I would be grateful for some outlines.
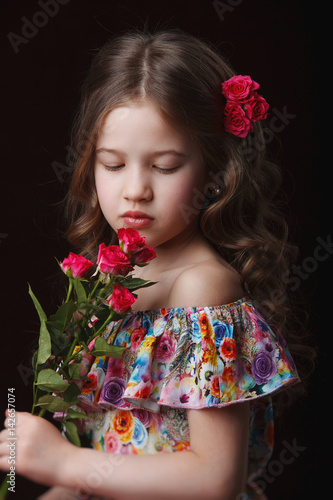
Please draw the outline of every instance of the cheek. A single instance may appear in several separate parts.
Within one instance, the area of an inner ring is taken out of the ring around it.
[[[107,221],[110,214],[110,210],[113,208],[115,200],[114,191],[111,192],[110,183],[101,175],[97,173],[95,177],[95,185],[98,201],[101,209]]]
[[[176,205],[180,205],[182,204],[195,209],[200,209],[202,205],[205,198],[204,193],[205,185],[203,179],[197,182],[189,181],[186,183],[177,187],[171,195]]]
[[[95,168],[95,186],[97,194],[99,199],[107,199],[110,192],[111,187],[110,184],[108,177],[102,170],[97,168],[96,170]]]
[[[204,183],[199,184],[191,182],[173,187],[165,196],[165,205],[167,206],[167,210],[165,210],[165,224],[170,223],[175,230],[186,227],[193,222],[193,221],[199,214],[205,198],[203,193]]]

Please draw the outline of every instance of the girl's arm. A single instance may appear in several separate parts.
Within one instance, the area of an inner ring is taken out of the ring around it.
[[[249,403],[232,404],[221,409],[188,410],[191,441],[191,450],[150,455],[115,455],[91,449],[77,447],[65,440],[56,427],[45,419],[25,413],[17,412],[17,451],[16,472],[36,482],[51,486],[60,486],[66,489],[77,491],[81,490],[115,500],[167,500],[206,499],[233,500],[244,490],[247,460],[249,416]],[[0,457],[0,467],[4,470],[8,470],[5,431],[1,432]]]

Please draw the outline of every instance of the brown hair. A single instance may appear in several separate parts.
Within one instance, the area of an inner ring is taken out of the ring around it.
[[[276,164],[268,160],[265,147],[264,132],[261,122],[254,123],[254,132],[243,140],[223,130],[222,120],[225,101],[221,91],[221,83],[235,74],[229,63],[208,43],[178,30],[168,30],[155,33],[131,32],[109,41],[97,52],[82,88],[82,100],[73,131],[73,150],[82,152],[76,161],[67,202],[67,212],[71,218],[67,239],[89,258],[95,258],[100,242],[115,242],[115,234],[106,221],[100,209],[94,183],[94,151],[98,133],[104,118],[109,111],[130,101],[146,98],[155,104],[168,121],[186,129],[198,144],[212,182],[220,185],[221,195],[205,204],[200,217],[200,227],[206,238],[236,269],[242,277],[244,288],[272,325],[284,333],[300,370],[302,360],[311,358],[312,352],[298,341],[291,326],[290,301],[288,294],[288,272],[296,254],[295,247],[288,241],[288,229],[282,209],[276,198],[281,184],[281,173]]]

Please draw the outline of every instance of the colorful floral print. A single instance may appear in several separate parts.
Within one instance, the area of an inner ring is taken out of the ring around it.
[[[84,432],[88,435],[94,448],[112,453],[135,454],[172,452],[190,449],[190,440],[186,409],[197,409],[211,407],[222,407],[235,402],[251,401],[249,452],[249,475],[252,479],[265,465],[271,454],[273,446],[273,420],[271,395],[281,389],[299,381],[296,369],[285,342],[281,335],[274,333],[250,301],[244,298],[233,303],[212,307],[195,307],[162,309],[133,313],[124,319],[110,324],[105,334],[108,343],[126,347],[122,360],[98,356],[85,361],[79,372],[88,376],[79,404],[91,418],[83,421]]]

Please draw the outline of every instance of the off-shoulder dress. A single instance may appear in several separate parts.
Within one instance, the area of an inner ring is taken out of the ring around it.
[[[269,326],[251,300],[245,297],[234,302],[219,306],[171,308],[134,312],[122,320],[110,323],[104,335],[109,343],[125,347],[122,359],[89,356],[82,361],[79,371],[90,379],[84,383],[78,406],[91,418],[81,421],[80,431],[88,437],[90,444],[94,449],[117,454],[153,454],[179,452],[192,448],[186,410],[214,407],[222,408],[227,405],[250,401],[248,460],[248,480],[244,498],[265,498],[255,487],[254,479],[265,468],[273,450],[274,423],[271,396],[282,389],[299,382],[297,371],[285,341],[281,334]]]

